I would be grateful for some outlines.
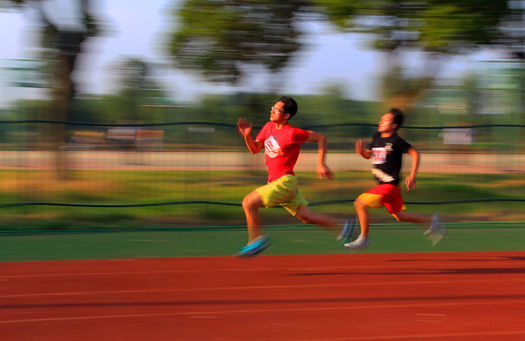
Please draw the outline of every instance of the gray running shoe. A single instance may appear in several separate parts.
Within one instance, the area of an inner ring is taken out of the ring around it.
[[[367,248],[370,243],[370,238],[366,238],[362,235],[360,235],[357,239],[352,242],[344,244],[344,247],[351,250],[356,250],[363,249]]]
[[[432,217],[431,223],[429,227],[424,233],[423,235],[429,239],[433,246],[434,246],[441,241],[444,237],[446,233],[446,229],[445,227],[441,222],[438,215],[434,214]]]

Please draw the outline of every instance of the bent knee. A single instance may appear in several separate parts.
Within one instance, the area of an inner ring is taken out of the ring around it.
[[[250,209],[257,208],[263,206],[262,201],[260,197],[256,192],[252,192],[244,197],[242,203],[242,207],[245,209]]]
[[[309,223],[313,223],[314,218],[313,220],[312,213],[307,209],[303,209],[303,207],[300,207],[295,215],[296,219],[297,218],[304,223],[309,224]]]
[[[354,204],[353,202],[355,208],[361,208],[366,207],[366,203],[364,202],[359,198],[357,198],[356,200],[355,198]]]
[[[250,199],[249,196],[245,196],[247,197],[244,197],[242,203],[242,207],[246,209],[247,208],[249,208],[253,206],[253,200]]]

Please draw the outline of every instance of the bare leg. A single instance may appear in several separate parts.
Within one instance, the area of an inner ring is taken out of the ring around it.
[[[370,226],[370,220],[368,210],[366,204],[358,198],[354,202],[354,206],[356,210],[360,222],[361,228],[361,235],[362,235],[366,238],[368,238]]]
[[[305,223],[310,224],[315,224],[335,233],[338,234],[341,232],[341,228],[342,222],[339,222],[335,219],[331,217],[324,214],[312,212],[307,206],[302,206],[297,210],[296,217]]]
[[[245,196],[242,203],[246,218],[248,231],[248,243],[252,242],[255,239],[260,236],[260,231],[261,221],[258,209],[263,206],[262,200],[260,196],[256,191],[252,191],[252,192]]]
[[[431,242],[433,246],[440,242],[443,238],[446,232],[446,228],[441,224],[437,216],[428,217],[415,213],[411,212],[401,211],[397,215],[400,221],[403,221],[420,224],[424,227],[427,227],[424,233],[424,237],[425,235]]]
[[[427,225],[431,223],[431,219],[430,218],[413,212],[401,211],[396,214],[396,215],[400,221],[414,223],[423,225]]]

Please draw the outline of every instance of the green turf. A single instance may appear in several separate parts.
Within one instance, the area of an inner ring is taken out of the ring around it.
[[[71,171],[67,180],[55,181],[52,171],[40,171],[0,170],[0,230],[35,229],[131,228],[218,225],[227,226],[245,224],[245,217],[241,205],[244,196],[266,182],[266,172],[260,171]],[[524,179],[522,174],[423,174],[418,175],[416,191],[407,192],[403,189],[403,198],[408,203],[425,203],[483,199],[518,200],[523,198]],[[357,195],[373,187],[375,183],[370,172],[348,172],[337,172],[335,181],[319,181],[313,172],[299,172],[300,191],[312,205],[312,211],[334,215],[341,218],[355,212],[352,202]],[[438,212],[446,221],[524,220],[523,202],[489,201],[484,202],[438,205],[407,204],[408,210],[424,214]],[[232,203],[236,206],[221,206],[214,204],[187,204],[144,207],[72,207],[31,205],[15,207],[1,205],[16,203],[52,203],[104,205],[121,204],[150,204],[198,201]],[[298,221],[282,209],[262,210],[264,224],[294,224]],[[390,222],[393,218],[384,210],[374,210],[374,222]],[[341,199],[344,203],[318,205],[314,204]]]
[[[247,235],[245,229],[237,227],[212,229],[208,228],[142,230],[138,231],[95,230],[79,232],[63,231],[38,231],[18,233],[0,233],[0,261],[25,261],[133,258],[211,256],[225,256],[234,255],[245,242]],[[422,231],[418,226],[398,224],[373,225],[371,229],[372,244],[363,253],[474,251],[509,251],[524,250],[525,230],[525,222],[517,223],[449,223],[447,237],[434,248],[422,236]],[[264,253],[269,255],[341,253],[345,252],[330,233],[315,227],[300,225],[296,226],[267,227],[266,231],[272,238],[274,245]]]

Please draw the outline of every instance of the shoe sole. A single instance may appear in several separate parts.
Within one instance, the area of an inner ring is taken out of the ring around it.
[[[271,243],[267,242],[265,243],[259,247],[245,252],[240,252],[235,256],[242,258],[247,258],[254,257],[258,255],[263,252],[270,247]]]
[[[370,240],[368,240],[366,244],[362,246],[356,247],[349,247],[346,245],[350,243],[343,244],[346,250],[353,251],[357,251],[366,249],[370,244]]]

